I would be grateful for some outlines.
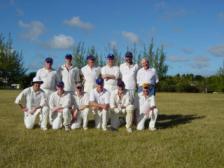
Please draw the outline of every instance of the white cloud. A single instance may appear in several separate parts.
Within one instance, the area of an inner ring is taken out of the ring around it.
[[[109,48],[112,49],[117,49],[117,42],[115,41],[110,41],[109,44]]]
[[[24,11],[21,9],[17,8],[16,11],[16,15],[19,16],[23,16],[24,15]]]
[[[124,37],[129,41],[132,43],[136,44],[140,42],[140,40],[138,36],[139,35],[134,34],[136,33],[124,31],[122,33],[123,37]]]
[[[34,40],[38,38],[38,37],[44,33],[45,29],[45,27],[43,23],[39,21],[31,21],[30,23],[26,23],[20,20],[18,23],[21,28],[25,29],[25,30],[22,35],[24,35],[22,36],[30,40]]]
[[[209,66],[209,59],[207,57],[203,56],[197,56],[199,57],[195,57],[193,61],[192,67],[195,69],[203,69]]]
[[[189,60],[190,59],[184,56],[169,56],[167,59],[172,62],[176,62],[174,63],[181,62],[188,62]]]
[[[220,57],[224,57],[224,44],[220,45],[214,46],[210,48],[209,49],[208,51],[215,56]]]
[[[71,36],[67,36],[63,34],[58,34],[60,35],[55,35],[50,41],[48,44],[49,47],[55,49],[67,49],[72,48],[74,44],[74,40]]]
[[[78,27],[84,30],[89,30],[93,29],[94,26],[90,23],[82,21],[80,18],[81,17],[75,16],[69,20],[65,20],[64,23],[70,26],[74,27]]]

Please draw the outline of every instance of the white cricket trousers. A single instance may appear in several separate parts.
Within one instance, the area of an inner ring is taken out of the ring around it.
[[[72,122],[71,129],[76,129],[81,127],[81,123],[83,122],[83,128],[88,128],[87,124],[88,126],[88,118],[89,108],[85,108],[84,110],[78,112],[77,118],[75,122],[73,124]]]
[[[115,128],[116,130],[120,125],[121,124],[119,118],[120,114],[122,114],[122,113],[126,115],[125,119],[126,121],[126,128],[131,128],[132,126],[133,120],[134,106],[132,105],[130,105],[125,108],[127,109],[120,110],[117,108],[116,107],[113,111],[112,109],[111,116],[111,127]]]
[[[107,115],[108,111],[103,109],[104,110],[100,111],[99,110],[95,112],[95,127],[98,129],[103,128],[101,129],[106,129],[107,123]]]
[[[32,129],[34,126],[36,119],[39,113],[40,120],[40,124],[41,128],[47,128],[47,120],[43,118],[45,117],[42,117],[48,114],[48,112],[47,114],[48,109],[45,105],[42,109],[38,109],[35,111],[36,112],[32,114],[28,112],[24,112],[24,123],[26,128],[28,129]]]
[[[148,119],[150,119],[149,126],[150,130],[151,129],[155,128],[155,126],[158,114],[158,110],[156,107],[153,111],[153,115],[152,113],[152,109],[150,112],[148,116],[147,116],[143,113],[139,115],[138,123],[137,126],[137,130],[142,130],[144,129],[145,121]]]
[[[63,120],[63,124],[66,128],[67,127],[70,125],[71,119],[71,114],[69,108],[65,108],[64,107],[63,112],[52,112],[51,110],[50,114],[51,112],[51,119],[50,124],[52,125],[52,129],[58,129],[62,128],[62,122]]]
[[[91,82],[89,82],[85,81],[84,86],[84,92],[86,92],[90,94],[90,93],[95,87],[96,86],[95,83]]]
[[[49,103],[50,95],[55,91],[47,89],[42,89],[44,90],[47,101],[47,108],[46,115],[45,113],[42,117],[41,115],[41,119],[45,121],[46,123],[46,127],[47,125],[48,119],[49,117],[49,123],[51,119],[50,116],[51,118]]]

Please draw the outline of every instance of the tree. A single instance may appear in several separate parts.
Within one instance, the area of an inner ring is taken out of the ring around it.
[[[83,42],[79,42],[75,47],[74,45],[73,52],[73,63],[76,67],[80,68],[84,66],[86,63],[86,57],[85,59],[86,50]]]
[[[0,76],[1,84],[4,84],[5,86],[9,86],[13,83],[21,84],[23,76],[24,76],[27,69],[24,68],[23,61],[22,52],[19,52],[13,49],[12,40],[10,34],[7,39],[1,34],[0,35]]]

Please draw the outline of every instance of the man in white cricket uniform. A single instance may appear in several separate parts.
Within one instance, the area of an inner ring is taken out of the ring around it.
[[[114,65],[114,59],[115,59],[114,55],[110,54],[107,57],[107,65],[103,66],[101,70],[102,77],[104,80],[104,88],[108,90],[111,94],[117,87],[117,80],[119,77],[119,67]]]
[[[84,78],[84,91],[90,93],[92,89],[94,89],[96,86],[95,81],[100,75],[100,67],[96,67],[94,66],[95,62],[95,59],[93,55],[89,55],[88,57],[87,55],[87,65],[82,68],[81,67],[81,72]]]
[[[154,68],[150,68],[149,65],[149,61],[145,58],[143,58],[141,62],[142,66],[142,67],[137,73],[137,77],[138,91],[141,92],[142,90],[142,85],[145,83],[149,83],[150,85],[150,92],[152,92],[155,96],[155,86],[159,81],[158,76],[155,69]]]
[[[95,127],[98,129],[102,128],[104,132],[105,131],[108,129],[106,128],[107,124],[107,117],[109,108],[110,96],[109,92],[104,88],[104,82],[102,78],[98,78],[96,81],[96,88],[91,91],[90,96],[90,105],[93,110],[94,110],[95,116]]]
[[[136,75],[138,70],[138,66],[137,64],[133,64],[133,54],[130,52],[126,52],[125,57],[125,63],[121,64],[120,67],[120,72],[122,77],[122,81],[124,81],[125,85],[125,89],[128,91],[132,98],[132,103],[133,101],[136,88]]]
[[[43,81],[43,84],[41,85],[41,89],[44,90],[47,100],[48,111],[48,115],[42,117],[45,117],[44,120],[47,120],[49,115],[49,100],[50,96],[56,89],[56,84],[58,79],[57,78],[57,73],[52,67],[53,63],[53,59],[49,57],[48,56],[45,60],[45,62],[44,67],[38,70],[36,74],[36,77]]]
[[[50,108],[50,124],[51,124],[53,129],[60,129],[62,126],[62,121],[63,119],[63,124],[65,128],[65,131],[69,131],[70,130],[71,114],[70,108],[71,106],[71,95],[69,92],[65,92],[63,88],[64,88],[64,84],[61,80],[61,82],[58,82],[56,86],[57,90],[57,91],[51,94],[49,102]]]
[[[60,67],[59,68],[57,72],[58,78],[58,80],[63,81],[65,86],[64,85],[64,90],[66,91],[73,92],[76,83],[80,82],[80,76],[79,69],[73,66],[72,63],[72,56],[71,54],[67,54],[65,57],[65,64]]]
[[[72,122],[71,129],[76,129],[81,127],[81,123],[83,122],[83,129],[86,130],[88,129],[88,122],[89,104],[89,94],[84,92],[83,89],[83,85],[80,83],[79,82],[76,86],[75,90],[72,96],[72,113],[73,117],[72,118]]]
[[[149,130],[153,131],[156,130],[155,126],[158,114],[158,110],[155,103],[155,98],[154,94],[150,94],[149,87],[150,84],[144,84],[142,85],[143,89],[142,91],[139,95],[139,108],[138,106],[139,111],[139,115],[137,127],[137,130],[143,130],[144,128],[145,121],[148,119],[150,119],[149,126]]]
[[[117,85],[117,90],[116,90],[111,94],[110,99],[111,117],[111,125],[112,129],[117,129],[120,125],[119,115],[121,114],[125,114],[126,116],[126,128],[129,133],[133,132],[132,131],[132,126],[134,109],[134,105],[131,104],[130,100],[130,96],[126,91],[124,82],[120,80],[118,80]]]
[[[28,129],[32,129],[34,126],[37,115],[39,114],[43,116],[48,114],[47,111],[46,100],[45,96],[44,91],[40,89],[40,85],[44,82],[42,81],[36,77],[34,77],[32,82],[32,86],[23,90],[20,94],[16,97],[15,104],[18,104],[24,113],[24,123],[26,128]],[[40,125],[42,130],[47,130],[47,120],[44,120],[43,117],[40,116]],[[24,100],[26,102],[23,104]]]

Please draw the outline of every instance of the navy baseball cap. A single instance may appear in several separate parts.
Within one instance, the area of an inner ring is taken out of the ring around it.
[[[128,51],[127,51],[125,55],[125,57],[133,58],[133,56],[132,52]]]
[[[95,60],[95,57],[92,55],[88,55],[86,58],[86,60]]]
[[[116,57],[112,54],[108,54],[107,57],[107,59],[112,59],[112,60]]]
[[[96,84],[99,85],[103,85],[104,84],[104,80],[102,78],[98,78],[97,80],[96,78]]]
[[[45,62],[53,64],[51,63],[53,63],[53,59],[51,57],[47,57],[45,60]]]
[[[61,81],[57,83],[56,86],[62,88],[64,87],[64,83],[65,82]]]
[[[120,87],[125,88],[125,84],[122,80],[118,80],[117,82],[117,86]]]
[[[72,59],[72,55],[70,54],[66,54],[65,57],[65,59]]]

